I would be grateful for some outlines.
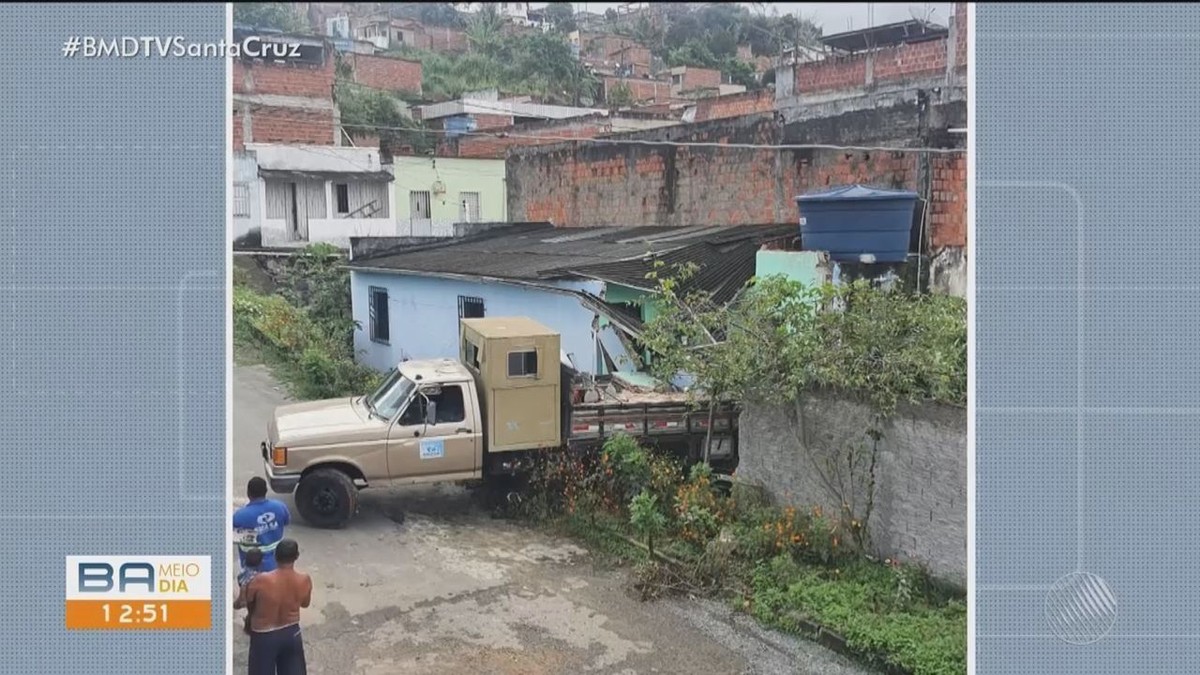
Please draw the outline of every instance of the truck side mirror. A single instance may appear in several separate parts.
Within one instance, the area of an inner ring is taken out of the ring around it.
[[[432,425],[436,424],[436,416],[437,402],[427,399],[426,404],[426,410],[425,425]]]

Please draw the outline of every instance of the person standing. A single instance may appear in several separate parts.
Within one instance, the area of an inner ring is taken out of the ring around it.
[[[267,498],[267,482],[262,478],[257,476],[249,480],[247,487],[247,495],[249,503],[236,510],[233,516],[233,526],[236,532],[240,566],[245,568],[245,555],[249,550],[259,549],[263,555],[261,571],[268,572],[276,568],[275,548],[284,536],[284,529],[290,522],[290,514],[286,505],[281,501]]]
[[[294,565],[300,556],[297,542],[291,539],[282,539],[275,550],[276,570],[256,575],[239,595],[234,607],[253,606],[254,610],[251,616],[248,675],[306,675],[306,662],[300,625],[300,610],[311,605],[313,583],[310,576],[295,570]]]
[[[251,631],[251,616],[253,612],[253,604],[239,604],[244,598],[245,590],[249,584],[261,571],[263,556],[262,551],[258,549],[252,549],[246,552],[242,572],[238,575],[239,599],[235,601],[235,609],[246,608],[248,611],[244,621],[243,631],[249,635]]]

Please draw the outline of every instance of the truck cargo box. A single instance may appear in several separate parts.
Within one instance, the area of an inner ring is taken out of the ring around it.
[[[460,359],[478,381],[488,444],[490,453],[559,447],[563,444],[560,338],[557,332],[528,318],[516,317],[461,319]]]

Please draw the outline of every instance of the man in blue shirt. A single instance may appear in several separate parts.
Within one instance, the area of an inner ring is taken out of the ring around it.
[[[285,504],[277,500],[267,498],[267,483],[262,477],[254,477],[248,482],[247,491],[249,503],[236,510],[233,516],[233,525],[237,538],[241,566],[245,567],[245,553],[252,549],[259,549],[263,555],[260,571],[267,572],[276,569],[275,548],[284,535],[284,527],[290,523],[290,514]]]

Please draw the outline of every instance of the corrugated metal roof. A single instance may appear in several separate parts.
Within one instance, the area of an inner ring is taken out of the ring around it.
[[[329,180],[379,181],[389,182],[394,180],[393,174],[387,171],[361,172],[317,171],[279,170],[260,169],[259,176],[265,179],[294,180],[301,179],[324,181]]]
[[[857,51],[935,39],[948,35],[949,31],[947,27],[916,19],[903,21],[819,37],[821,43],[832,48],[847,51]]]
[[[608,111],[604,109],[540,104],[507,100],[485,100],[465,98],[458,100],[433,104],[421,107],[421,119],[429,120],[452,116],[481,114],[486,115],[501,115],[556,120],[598,115],[607,117]]]
[[[657,270],[661,277],[675,276],[683,265],[692,264],[696,266],[695,272],[680,285],[682,295],[694,291],[710,292],[713,300],[719,303],[728,303],[755,273],[756,255],[764,239],[753,239],[722,243],[699,242],[651,257],[570,268],[577,275],[648,291],[655,290],[657,282],[646,278],[654,270],[656,261],[664,264]],[[778,236],[793,235],[795,226],[789,225]]]
[[[547,223],[523,223],[487,231],[472,237],[355,258],[350,267],[422,274],[447,274],[520,280],[593,278],[645,289],[650,284],[644,277],[658,258],[669,266],[695,261],[701,268],[689,285],[716,291],[722,298],[731,297],[754,272],[754,254],[761,241],[795,235],[795,224],[681,228],[652,226],[561,229]]]

